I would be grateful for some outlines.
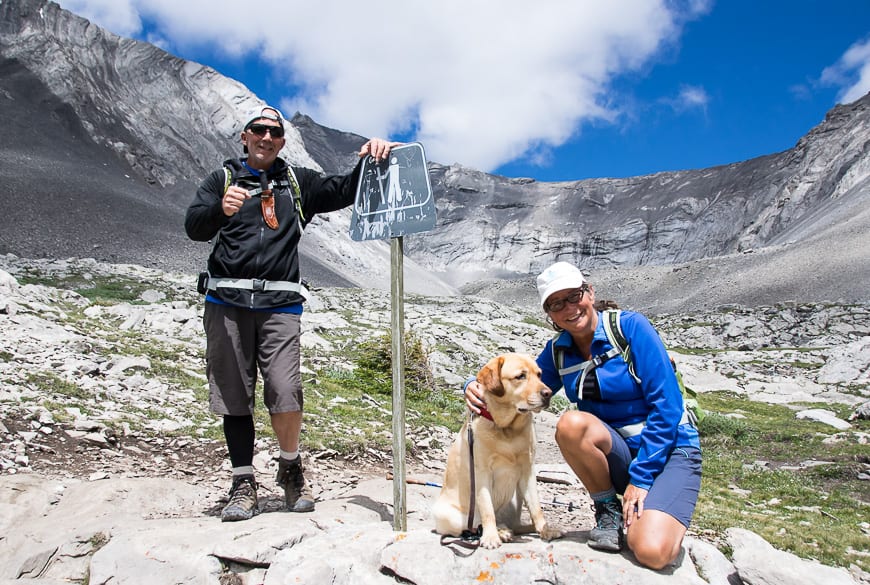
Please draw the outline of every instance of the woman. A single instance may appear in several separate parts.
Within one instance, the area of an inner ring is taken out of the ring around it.
[[[555,391],[564,386],[568,399],[577,404],[577,410],[568,410],[558,420],[555,439],[565,459],[587,489],[594,501],[596,525],[590,532],[588,545],[599,550],[620,551],[624,542],[642,565],[658,570],[675,561],[695,507],[700,486],[701,468],[700,446],[697,430],[687,417],[681,392],[667,352],[656,330],[643,315],[625,310],[621,317],[622,331],[630,346],[634,377],[623,358],[614,351],[605,332],[601,313],[595,309],[595,292],[575,266],[559,261],[542,272],[537,279],[540,302],[551,324],[560,334],[548,343],[537,359],[544,383]],[[484,405],[477,381],[466,384],[466,405],[477,414]],[[621,504],[616,494],[622,494]]]

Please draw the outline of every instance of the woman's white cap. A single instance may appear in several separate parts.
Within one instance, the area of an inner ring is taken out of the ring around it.
[[[546,301],[551,294],[560,290],[580,288],[585,282],[582,272],[578,268],[571,264],[566,262],[556,262],[539,274],[537,278],[537,287],[542,308],[545,308]]]

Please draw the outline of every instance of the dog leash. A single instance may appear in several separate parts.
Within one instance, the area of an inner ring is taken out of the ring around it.
[[[471,423],[473,422],[475,414],[469,412],[469,419],[467,427],[467,441],[469,445],[470,483],[470,495],[469,512],[466,530],[462,533],[461,537],[463,540],[478,541],[482,534],[482,524],[475,528],[473,523],[475,514],[476,493],[475,478],[474,453],[474,437]],[[495,422],[491,414],[485,407],[481,407],[478,415],[490,421]]]
[[[467,426],[467,439],[469,447],[470,481],[470,498],[468,520],[466,529],[462,534],[463,540],[479,540],[481,531],[479,527],[476,531],[473,524],[475,514],[476,494],[475,478],[474,455],[474,437],[472,428],[473,414]]]
[[[469,512],[467,522],[467,527],[461,534],[458,540],[448,540],[449,537],[442,536],[441,543],[443,545],[457,544],[465,548],[476,549],[479,545],[479,541],[482,535],[482,524],[474,528],[474,521],[476,501],[476,491],[474,457],[474,436],[471,424],[475,416],[480,416],[494,422],[492,415],[485,408],[481,408],[479,415],[469,412],[469,418],[467,426],[467,440],[469,447],[470,500],[469,505]]]
[[[470,550],[466,555],[460,555],[457,550],[450,548],[457,556],[470,556],[479,546],[479,541],[482,534],[482,525],[475,528],[473,524],[475,513],[476,492],[474,466],[474,436],[471,423],[475,415],[469,412],[469,420],[467,426],[467,440],[469,447],[470,498],[467,527],[458,538],[445,536],[441,537],[441,544],[449,548],[454,545]],[[486,417],[492,420],[491,415]]]
[[[480,416],[494,422],[492,415],[485,408],[481,408],[479,414],[469,413],[469,419],[467,427],[467,440],[469,447],[470,500],[469,505],[469,512],[467,522],[467,528],[461,533],[461,539],[464,541],[477,543],[482,535],[482,525],[474,526],[474,522],[476,501],[476,479],[474,460],[474,437],[472,425],[475,416]]]

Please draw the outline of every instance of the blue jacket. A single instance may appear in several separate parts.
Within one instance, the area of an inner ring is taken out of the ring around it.
[[[621,356],[613,357],[586,375],[596,375],[601,393],[601,400],[578,400],[577,385],[581,372],[570,373],[561,378],[553,357],[553,342],[564,349],[564,368],[586,361],[575,348],[570,334],[564,332],[548,344],[536,360],[542,371],[542,381],[555,392],[564,386],[568,400],[576,404],[579,410],[591,413],[614,428],[645,422],[642,433],[626,438],[627,445],[638,454],[629,466],[630,483],[640,488],[649,489],[674,448],[691,446],[700,449],[699,437],[696,428],[690,423],[680,424],[684,411],[683,398],[666,349],[657,332],[647,318],[638,313],[623,310],[621,318],[622,332],[630,345],[632,359],[640,384],[629,374],[627,365]],[[612,349],[603,326],[603,315],[599,313],[597,326],[591,346],[591,356],[601,355]]]

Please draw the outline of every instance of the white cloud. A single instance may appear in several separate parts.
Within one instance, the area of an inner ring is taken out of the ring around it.
[[[60,3],[118,33],[108,22],[123,22],[131,5],[153,30],[148,33],[177,47],[194,46],[244,58],[256,54],[272,64],[274,78],[302,88],[281,102],[286,112],[298,109],[325,125],[369,136],[392,136],[413,128],[431,160],[448,163],[455,161],[488,171],[517,157],[542,157],[576,133],[584,122],[616,117],[619,107],[608,86],[614,77],[648,64],[663,47],[676,39],[684,22],[709,10],[709,0],[540,0],[498,0],[421,2],[389,0],[374,3],[294,0],[261,2],[243,7],[227,0],[75,0],[64,0]]]
[[[118,35],[132,37],[138,34],[142,29],[142,24],[138,14],[138,9],[134,7],[134,0],[63,0],[58,2],[61,7],[75,14],[85,18]]]
[[[682,85],[676,98],[668,101],[675,111],[680,112],[684,112],[690,110],[699,110],[706,112],[708,104],[710,100],[709,96],[703,87],[690,85]]]
[[[844,104],[850,103],[866,95],[870,90],[870,38],[852,45],[835,64],[823,70],[820,81],[824,84],[841,87],[838,93],[838,102]]]

